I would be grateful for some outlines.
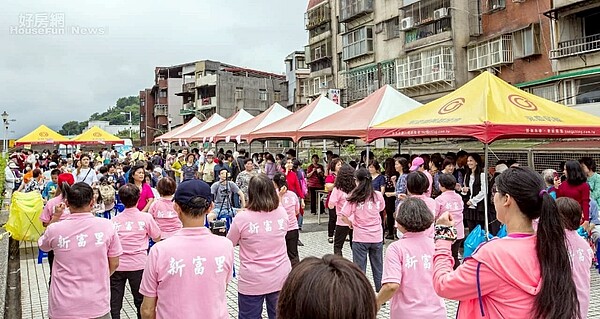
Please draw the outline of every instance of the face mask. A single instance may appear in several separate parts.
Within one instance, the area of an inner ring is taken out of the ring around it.
[[[399,239],[403,237],[403,233],[398,229],[396,231],[396,235]]]

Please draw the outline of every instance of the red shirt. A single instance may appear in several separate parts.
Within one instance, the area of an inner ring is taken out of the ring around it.
[[[308,166],[307,170],[307,174],[312,174],[310,173],[314,171],[314,172],[311,176],[307,178],[307,186],[313,188],[323,188],[323,181],[321,177],[322,177],[324,173],[324,169],[322,165],[318,164],[312,164]],[[317,168],[321,168],[321,173],[317,173]]]
[[[286,179],[288,186],[288,190],[289,190],[295,193],[298,197],[303,199],[304,197],[297,175],[297,173],[291,170],[287,173],[286,178]]]
[[[573,199],[577,201],[581,205],[583,212],[583,221],[589,221],[590,219],[589,211],[590,201],[590,188],[587,182],[583,182],[582,184],[578,185],[574,185],[564,182],[560,186],[556,191],[557,198],[564,197],[568,197]]]

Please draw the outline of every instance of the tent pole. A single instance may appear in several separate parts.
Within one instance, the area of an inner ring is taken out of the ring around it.
[[[323,144],[322,155],[322,159],[326,167],[327,164],[326,159],[326,154],[327,150],[326,145],[326,139],[323,139]]]
[[[369,158],[370,148],[370,144],[367,144],[366,149],[366,156],[365,167],[368,168],[369,166]]]
[[[339,139],[338,148],[338,155],[341,155],[341,148],[342,142],[342,138]]]
[[[485,226],[486,242],[489,238],[489,229],[488,206],[488,152],[489,145],[485,142],[484,147],[484,169],[481,175],[481,181],[482,189],[484,192],[484,220]]]
[[[265,147],[266,141],[262,142],[262,153],[265,153]]]

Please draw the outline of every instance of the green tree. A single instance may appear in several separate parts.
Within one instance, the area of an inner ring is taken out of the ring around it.
[[[80,134],[81,132],[79,126],[79,122],[75,121],[69,121],[63,125],[59,133],[63,135],[73,135]]]

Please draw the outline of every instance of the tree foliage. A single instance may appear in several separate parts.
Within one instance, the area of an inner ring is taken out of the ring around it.
[[[138,126],[140,121],[139,100],[137,96],[120,97],[114,106],[110,106],[106,111],[101,113],[96,112],[91,115],[88,120],[82,122],[74,121],[70,121],[64,124],[59,132],[60,134],[67,135],[76,135],[82,133],[87,126],[89,121],[109,121],[109,125],[125,125],[129,124],[129,112],[131,112],[131,120],[133,126]]]

